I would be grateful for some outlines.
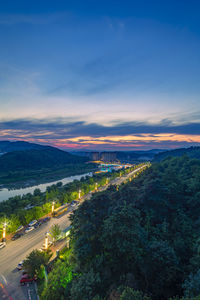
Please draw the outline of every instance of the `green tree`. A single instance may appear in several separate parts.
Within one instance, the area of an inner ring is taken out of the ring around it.
[[[121,297],[120,295],[120,300],[151,300],[151,298],[145,295],[140,291],[136,291],[129,287],[126,287],[122,293]]]
[[[188,278],[185,281],[183,285],[184,291],[184,295],[187,297],[194,297],[200,295],[200,269],[194,274],[190,274]]]
[[[61,232],[62,232],[60,227],[59,224],[55,224],[51,227],[50,232],[50,234],[53,240],[53,241],[57,241],[61,234]]]
[[[46,252],[42,252],[38,250],[33,250],[28,256],[25,260],[23,264],[23,269],[25,269],[31,277],[40,273],[40,270],[42,265],[46,266],[48,263],[52,255],[52,254],[50,251]]]
[[[70,266],[67,260],[63,261],[59,259],[55,264],[53,269],[51,273],[50,273],[48,277],[48,281],[47,285],[44,289],[40,298],[42,300],[60,300],[68,299],[70,298],[64,296],[70,291],[71,283],[73,277],[72,266]]]

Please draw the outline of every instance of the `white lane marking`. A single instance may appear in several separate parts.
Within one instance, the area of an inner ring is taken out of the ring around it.
[[[1,276],[3,279],[6,285],[8,284],[6,279],[4,275],[2,273]]]
[[[31,292],[29,288],[28,291],[28,299],[31,300]]]

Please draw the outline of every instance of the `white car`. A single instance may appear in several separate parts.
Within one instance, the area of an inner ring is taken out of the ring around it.
[[[35,229],[33,226],[28,227],[25,231],[25,233],[27,233]]]
[[[29,225],[29,227],[35,226],[34,225],[39,221],[36,220],[31,221],[28,225]]]
[[[0,245],[0,249],[4,248],[6,245],[6,243],[5,242],[1,242]]]
[[[21,231],[24,227],[25,226],[20,225],[15,232]]]
[[[24,261],[22,261],[17,265],[17,269],[20,270],[22,269]]]

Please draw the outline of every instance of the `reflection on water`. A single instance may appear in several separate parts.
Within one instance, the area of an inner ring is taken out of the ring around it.
[[[84,173],[86,174],[72,176],[64,178],[63,179],[51,182],[40,184],[29,187],[16,189],[9,190],[6,188],[1,189],[0,192],[0,202],[1,202],[10,198],[18,195],[23,195],[29,193],[33,193],[36,188],[38,188],[42,191],[40,192],[44,192],[48,186],[50,186],[59,182],[62,182],[63,184],[64,185],[71,182],[76,179],[76,180],[80,180],[83,177],[88,176],[92,176],[92,173]]]

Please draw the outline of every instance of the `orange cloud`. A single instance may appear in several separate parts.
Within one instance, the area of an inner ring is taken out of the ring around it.
[[[60,141],[66,141],[77,142],[81,144],[87,143],[91,144],[92,143],[97,144],[117,142],[124,142],[139,141],[143,141],[143,142],[147,141],[160,142],[166,141],[187,142],[193,142],[200,143],[200,135],[186,135],[166,133],[164,134],[144,134],[136,135],[116,136],[110,136],[100,137],[96,138],[88,136],[83,136],[62,140]]]

